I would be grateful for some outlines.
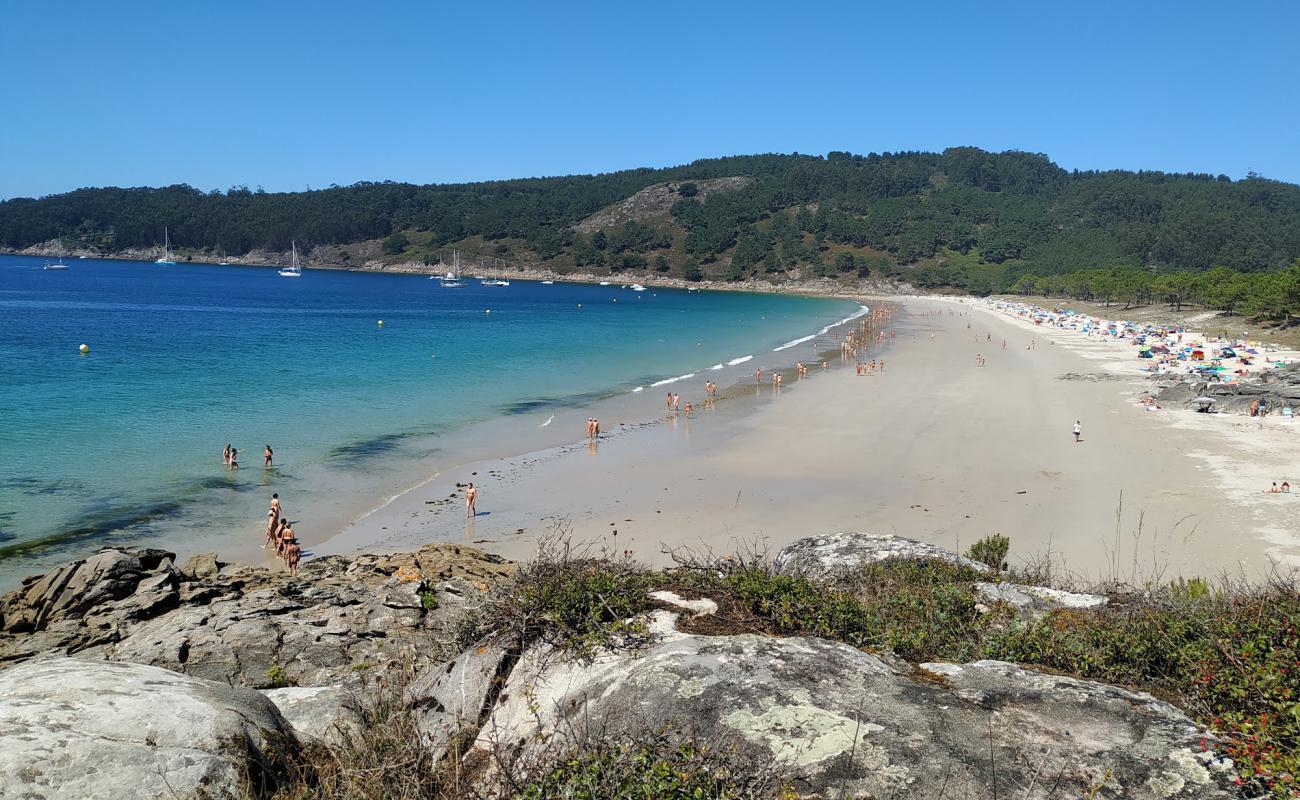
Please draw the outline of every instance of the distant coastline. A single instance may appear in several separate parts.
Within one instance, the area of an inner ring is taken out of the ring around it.
[[[796,278],[778,282],[748,278],[738,281],[706,279],[695,281],[647,272],[635,272],[606,274],[581,271],[563,272],[540,266],[503,270],[485,270],[484,274],[520,280],[591,284],[606,282],[619,285],[639,283],[648,287],[805,295],[860,300],[865,297],[915,294],[919,291],[909,283],[886,280],[856,280],[848,282],[827,278]],[[445,273],[446,267],[415,262],[386,263],[375,259],[360,264],[316,263],[304,258],[304,269],[370,273],[438,276]],[[177,253],[178,263],[214,266],[237,266],[271,268],[283,266],[289,260],[269,253],[230,258],[223,264],[207,253],[199,257],[188,257]],[[105,256],[88,250],[69,250],[65,257],[120,261],[152,261],[157,255],[156,251],[129,249]],[[47,244],[21,249],[0,248],[0,255],[43,257],[54,257],[58,252]]]

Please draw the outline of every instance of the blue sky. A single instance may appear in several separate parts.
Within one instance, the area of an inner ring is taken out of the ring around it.
[[[959,145],[1044,152],[1066,168],[1144,168],[1272,177],[1300,182],[1300,4],[1293,2],[864,2],[473,2],[84,2],[6,0],[0,11],[0,197],[42,195],[83,186],[188,183],[206,190],[242,184],[274,191],[383,179],[436,182],[605,171],[739,153],[930,150]]]

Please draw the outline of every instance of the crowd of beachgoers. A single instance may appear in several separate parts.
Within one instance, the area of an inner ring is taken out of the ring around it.
[[[1231,383],[1257,379],[1274,369],[1300,362],[1300,353],[1270,346],[1261,341],[1244,338],[1228,338],[1190,331],[1184,325],[1164,325],[1107,319],[1062,308],[1045,308],[1024,303],[991,299],[984,301],[997,311],[1048,329],[1078,333],[1088,338],[1131,345],[1138,370],[1151,376],[1161,376],[1210,383]],[[1251,405],[1250,416],[1259,416],[1276,410],[1283,418],[1291,418],[1296,411],[1288,405],[1272,410],[1262,401]]]

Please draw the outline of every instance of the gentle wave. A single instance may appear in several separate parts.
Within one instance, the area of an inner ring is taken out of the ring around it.
[[[690,373],[688,374],[651,383],[651,388],[670,384],[695,377],[696,373]]]
[[[825,335],[833,328],[847,323],[859,318],[870,312],[866,305],[862,305],[855,313],[831,325],[825,327],[820,330],[818,335]]]
[[[714,365],[709,368],[711,370],[719,370],[724,369],[724,365],[720,363]]]
[[[734,366],[750,361],[753,357],[753,355],[748,355],[733,359],[727,362],[727,366]]]
[[[773,352],[777,352],[794,347],[798,345],[809,341],[816,338],[819,334],[811,334],[785,343],[773,349]],[[824,328],[823,333],[826,332]]]
[[[645,387],[643,386],[638,386],[631,391],[635,393],[643,391]]]

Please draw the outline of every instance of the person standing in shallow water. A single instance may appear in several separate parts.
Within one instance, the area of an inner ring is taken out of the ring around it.
[[[477,515],[476,506],[477,495],[478,491],[472,481],[468,486],[466,493],[466,503],[467,517],[472,518]]]
[[[268,468],[272,466],[273,458],[273,450],[268,443],[264,448],[264,467]]]
[[[223,465],[228,468],[230,463],[231,457],[231,445],[228,443],[223,450]]]

